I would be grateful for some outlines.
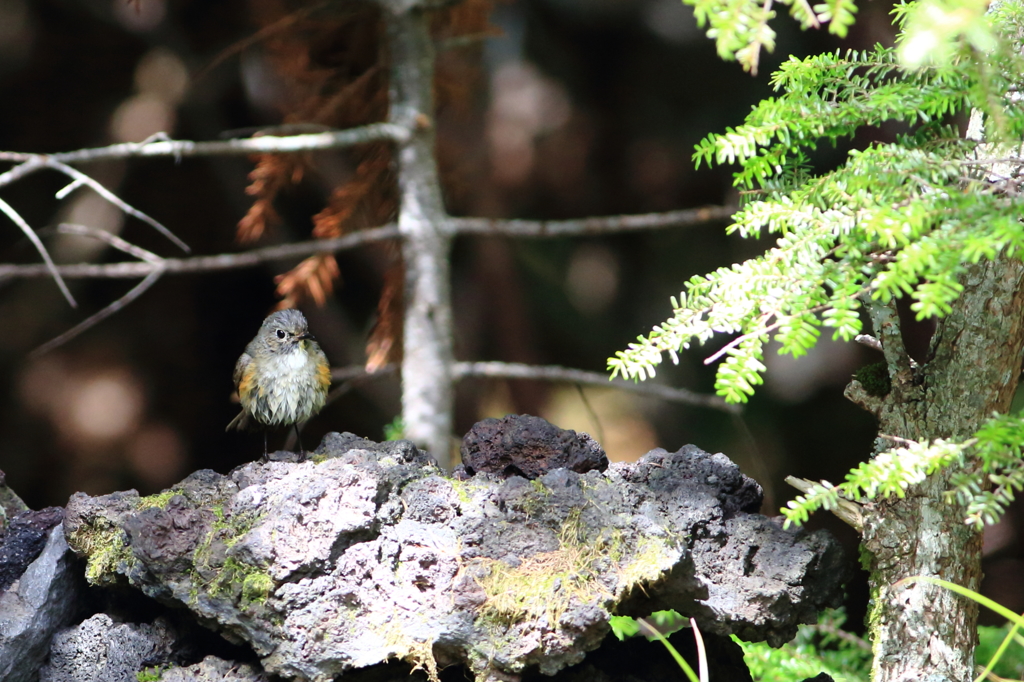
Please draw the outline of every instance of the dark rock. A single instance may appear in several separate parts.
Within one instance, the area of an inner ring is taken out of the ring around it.
[[[176,634],[166,621],[158,619],[152,624],[115,623],[110,616],[101,613],[93,616],[76,626],[62,631],[54,637],[49,660],[40,672],[40,682],[137,682],[137,673],[150,666],[158,666],[169,658],[176,640]]]
[[[0,594],[8,589],[43,550],[50,530],[63,520],[64,512],[63,508],[52,507],[37,511],[24,511],[10,519],[6,532],[0,533]]]
[[[476,423],[464,437],[461,448],[461,458],[467,472],[471,474],[482,472],[497,474],[504,477],[519,476],[528,479],[536,479],[548,472],[562,468],[579,473],[585,473],[592,470],[603,471],[608,467],[608,460],[602,448],[589,434],[561,429],[538,417],[527,415],[508,415],[500,419],[486,419]]]
[[[0,597],[0,682],[33,682],[37,678],[40,666],[47,656],[51,640],[56,632],[70,623],[80,610],[85,587],[81,578],[81,564],[66,544],[62,526],[58,525],[50,530],[43,550],[16,581]]]
[[[22,512],[28,511],[29,509],[16,493],[12,489],[6,485],[6,477],[3,471],[0,469],[0,535],[4,532],[11,518]]]
[[[250,463],[225,476],[198,471],[170,491],[144,499],[132,492],[93,498],[77,494],[68,505],[68,541],[89,559],[88,577],[99,585],[126,581],[159,601],[188,609],[232,641],[251,644],[268,674],[316,682],[397,658],[424,668],[431,677],[446,665],[466,664],[480,680],[514,680],[532,669],[548,676],[580,661],[606,638],[611,612],[641,615],[669,607],[696,618],[703,632],[780,643],[793,637],[797,625],[838,600],[844,574],[839,546],[826,534],[785,531],[775,522],[750,512],[760,504],[760,488],[723,455],[711,455],[689,445],[676,453],[654,450],[637,462],[581,473],[557,468],[531,480],[479,472],[465,482],[443,476],[429,457],[404,441],[373,444],[345,434],[331,434],[307,462]]]

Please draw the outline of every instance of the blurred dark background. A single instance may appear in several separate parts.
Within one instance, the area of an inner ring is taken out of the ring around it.
[[[548,219],[658,211],[737,201],[728,168],[693,170],[692,149],[706,135],[740,123],[753,104],[771,94],[770,75],[782,58],[892,42],[888,2],[864,0],[851,35],[842,42],[822,31],[801,32],[787,16],[777,20],[778,48],[764,57],[756,78],[721,59],[680,0],[516,0],[496,4],[490,19],[503,35],[452,50],[469,96],[439,114],[439,142],[448,167],[446,190],[452,214]],[[278,261],[257,269],[165,277],[133,304],[57,350],[30,361],[29,352],[124,294],[135,281],[72,280],[80,310],[70,309],[51,280],[0,281],[0,471],[31,507],[62,505],[75,490],[97,495],[127,488],[154,493],[201,467],[226,471],[261,454],[261,435],[223,432],[237,408],[230,400],[233,363],[276,301],[274,277],[295,265]],[[54,152],[142,139],[162,130],[177,139],[215,140],[225,132],[278,125],[289,112],[288,84],[256,35],[273,0],[0,0],[0,150]],[[766,245],[728,237],[721,223],[619,236],[530,241],[462,237],[455,245],[453,266],[457,359],[529,362],[604,371],[606,358],[671,314],[669,300],[689,277],[755,255]],[[588,431],[603,442],[612,459],[635,459],[653,446],[674,450],[687,443],[725,453],[765,487],[768,515],[796,493],[782,482],[786,475],[835,481],[872,450],[874,419],[841,397],[854,369],[880,359],[860,346],[822,341],[808,356],[796,361],[769,353],[767,382],[738,420],[723,414],[600,389],[519,382],[469,380],[458,388],[458,434],[480,418],[514,412],[538,413],[562,427]],[[234,228],[253,201],[244,191],[253,163],[245,158],[128,160],[81,167],[132,204],[164,223],[200,255],[239,251]],[[62,220],[108,230],[164,256],[180,255],[169,242],[84,189],[55,200],[66,180],[55,173],[38,173],[0,192],[45,238],[58,262],[113,262],[123,257],[93,241],[52,234]],[[335,367],[362,364],[390,257],[388,246],[339,253],[341,278],[325,305],[302,304],[313,330]],[[346,430],[377,440],[400,409],[395,377],[362,384],[326,409],[308,425],[303,441],[310,448],[325,432]],[[324,152],[315,159],[324,170],[276,202],[283,220],[260,244],[305,240],[335,176],[345,174],[345,155]],[[1024,609],[1015,514],[988,533],[988,590],[1011,609]],[[707,348],[684,353],[679,366],[663,365],[656,381],[711,393],[714,370],[702,364]],[[14,225],[0,218],[0,261],[35,262],[38,256]],[[812,524],[832,528],[856,557],[854,533],[823,513]],[[851,587],[851,625],[858,625],[867,595],[857,585]],[[841,157],[826,149],[815,160],[824,167]]]

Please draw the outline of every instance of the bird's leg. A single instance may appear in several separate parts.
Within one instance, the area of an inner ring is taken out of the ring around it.
[[[265,463],[269,461],[268,448],[268,433],[267,429],[263,429],[264,437],[264,445],[263,462]]]
[[[297,451],[301,454],[305,452],[303,445],[302,446],[301,436],[298,423],[297,422],[293,425],[294,427],[299,449]]]

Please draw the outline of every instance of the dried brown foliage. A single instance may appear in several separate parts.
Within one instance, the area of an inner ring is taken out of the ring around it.
[[[287,86],[287,94],[280,103],[285,123],[317,124],[339,129],[385,120],[388,112],[388,71],[386,62],[385,29],[380,11],[372,2],[312,3],[295,0],[250,0],[259,31],[259,48]],[[351,170],[344,181],[331,188],[324,208],[312,218],[314,237],[331,238],[362,228],[381,225],[394,218],[397,210],[397,184],[391,170],[392,152],[389,144],[375,143],[336,153]],[[448,112],[463,120],[470,116],[481,79],[478,65],[483,37],[498,33],[488,22],[492,0],[469,0],[436,12],[432,19],[432,30],[443,49],[439,54],[435,84],[439,112]],[[316,158],[260,156],[246,191],[257,199],[237,227],[239,240],[248,242],[260,238],[278,217],[273,205],[282,190],[316,174]],[[378,309],[378,320],[368,344],[368,369],[392,362],[400,351],[403,276],[400,259],[388,268]],[[293,306],[306,297],[323,304],[340,272],[332,256],[313,256],[276,279],[282,307]],[[453,139],[453,153],[445,154],[446,138],[440,133],[438,141],[442,178],[446,183],[456,175],[471,177],[472,172],[447,173],[463,145]],[[471,39],[458,42],[460,35]]]
[[[276,309],[295,308],[302,299],[311,298],[319,305],[323,305],[328,294],[333,291],[334,281],[340,277],[340,270],[334,256],[330,254],[318,254],[305,259],[290,271],[275,277],[278,295],[282,297]]]
[[[358,164],[351,180],[336,187],[329,198],[327,206],[313,217],[314,226],[313,235],[318,238],[331,238],[343,235],[351,230],[354,217],[362,217],[361,226],[374,226],[386,221],[394,210],[393,194],[385,189],[390,184],[390,151],[385,144],[377,143],[365,146],[362,159]]]
[[[391,363],[401,362],[402,348],[401,343],[403,324],[404,266],[401,259],[397,259],[386,272],[381,297],[378,302],[378,316],[367,343],[366,350],[367,358],[365,369],[371,373],[376,371]]]
[[[303,173],[303,165],[298,156],[262,154],[256,157],[256,167],[249,173],[250,184],[246,189],[246,193],[257,198],[254,203],[238,224],[236,237],[240,243],[247,244],[258,240],[280,218],[272,204],[279,191],[286,186],[300,183]]]

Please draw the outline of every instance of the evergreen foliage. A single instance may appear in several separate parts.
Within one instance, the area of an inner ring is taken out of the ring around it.
[[[818,625],[800,625],[796,638],[776,650],[763,642],[746,642],[734,636],[733,640],[741,646],[744,652],[744,660],[748,667],[752,678],[761,682],[800,682],[824,673],[837,682],[859,682],[868,680],[870,676],[871,654],[856,637],[841,630],[846,614],[840,609],[826,611],[819,615]]]
[[[1024,110],[1019,96],[1024,60],[1013,47],[1024,33],[1024,7],[1018,0],[1008,0],[988,12],[980,0],[920,0],[899,5],[894,12],[900,31],[897,47],[827,54],[786,61],[771,80],[778,94],[757,104],[741,125],[707,137],[695,148],[695,163],[739,164],[734,176],[745,200],[728,230],[742,236],[777,235],[776,244],[761,256],[690,279],[673,303],[673,316],[608,361],[612,376],[651,378],[666,352],[676,362],[680,351],[725,335],[732,336],[707,362],[721,360],[716,375],[716,391],[730,402],[745,402],[762,381],[764,344],[774,338],[781,353],[801,357],[815,344],[823,331],[848,342],[863,331],[864,308],[908,295],[918,319],[945,316],[963,289],[958,279],[967,264],[1003,255],[1024,256],[1024,231],[1017,177],[998,174],[1001,164],[1018,163],[1024,128]],[[982,465],[958,472],[949,496],[967,506],[967,522],[977,526],[995,520],[1024,483],[1020,452],[1024,421],[1015,416],[995,417],[968,442],[906,443],[854,469],[841,485],[824,484],[793,501],[784,511],[789,522],[802,522],[813,509],[833,506],[841,495],[854,499],[899,494],[934,471],[977,457]],[[695,4],[698,19],[709,23],[720,52],[745,60],[745,50],[770,45],[759,26],[768,20],[745,3],[701,0]],[[810,156],[819,143],[848,144],[854,136],[891,121],[907,129],[896,141],[851,149],[839,168],[816,173]],[[962,136],[950,118],[976,110],[984,117],[986,144]],[[852,8],[840,3],[831,9],[818,5],[812,11],[832,14],[832,29],[852,18]],[[790,5],[804,24],[812,24],[806,5]]]

